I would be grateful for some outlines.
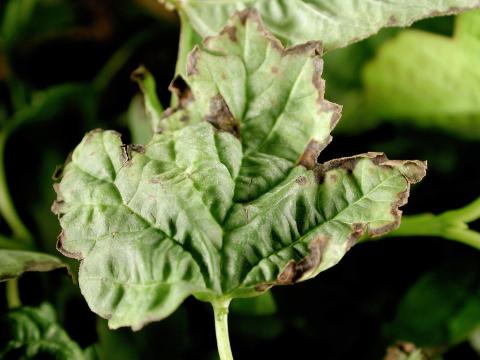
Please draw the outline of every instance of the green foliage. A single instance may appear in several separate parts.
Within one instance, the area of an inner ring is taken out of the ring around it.
[[[328,82],[327,97],[345,105],[341,129],[354,133],[386,121],[443,129],[461,138],[476,139],[476,53],[479,33],[478,12],[459,16],[452,39],[447,28],[436,35],[432,20],[415,25],[417,29],[390,41],[400,31],[392,28],[366,40],[383,27],[406,26],[419,19],[479,7],[478,0],[415,1],[291,0],[170,0],[180,13],[181,35],[175,67],[175,18],[148,1],[116,2],[57,0],[8,0],[0,3],[0,274],[7,300],[0,307],[10,309],[0,330],[0,358],[145,359],[215,358],[212,335],[204,325],[210,307],[191,298],[178,308],[188,295],[213,304],[220,358],[231,359],[227,323],[228,306],[231,300],[234,345],[240,358],[312,357],[307,348],[318,347],[321,358],[380,358],[390,343],[385,359],[424,360],[447,351],[456,359],[455,346],[478,348],[479,309],[476,260],[461,256],[462,263],[451,266],[450,259],[469,249],[433,239],[419,241],[405,249],[401,243],[371,244],[352,252],[343,263],[314,282],[304,283],[293,292],[284,288],[268,289],[310,279],[338,262],[355,242],[374,236],[440,236],[480,248],[478,225],[480,199],[458,210],[440,212],[462,200],[479,172],[464,159],[477,153],[473,142],[457,142],[423,155],[434,166],[448,159],[442,175],[455,168],[455,187],[446,186],[440,197],[431,184],[446,184],[434,170],[419,192],[415,208],[430,212],[405,218],[398,230],[402,206],[407,200],[410,183],[418,182],[424,174],[424,164],[417,161],[391,161],[378,152],[324,162],[334,154],[346,154],[373,149],[409,154],[398,158],[418,158],[417,149],[432,148],[430,133],[412,151],[411,140],[400,133],[390,137],[391,127],[377,128],[373,136],[340,138],[324,152],[339,117],[340,107],[324,99],[324,75]],[[63,254],[80,260],[80,289],[67,277],[54,274],[32,274],[15,279],[26,271],[47,271],[66,266],[47,251],[53,250],[59,225],[48,209],[55,193],[45,187],[55,167],[86,130],[100,125],[123,129],[128,124],[132,145],[123,145],[117,133],[97,130],[88,134],[74,152],[56,186],[58,198],[54,206],[63,228],[58,244]],[[384,334],[379,330],[390,318],[392,308],[421,268],[424,273],[401,302],[395,319]],[[83,352],[60,327],[49,304],[34,309],[20,306],[50,300],[75,341],[88,346]],[[134,333],[127,329],[112,330],[83,303],[81,291],[93,311],[109,319],[110,326],[130,326],[136,328],[171,314],[168,318]],[[141,90],[128,105],[133,87],[127,75],[140,64],[146,64],[156,77],[142,67],[133,74]],[[361,92],[360,69],[380,46],[379,55],[365,73],[367,92]],[[171,84],[171,107],[165,111],[161,103],[168,104],[167,84],[173,68],[178,76]],[[449,263],[427,275],[424,268],[441,261]],[[401,52],[384,60],[390,46]],[[399,88],[384,86],[396,76]],[[150,30],[162,21],[162,35]],[[322,47],[328,52],[323,73]],[[404,71],[411,71],[410,79],[399,79]],[[433,80],[444,76],[452,86]],[[452,104],[430,100],[452,98]],[[71,71],[52,66],[65,63]],[[236,10],[246,10],[229,20]],[[139,48],[149,40],[153,46]],[[76,60],[69,52],[82,54]],[[406,338],[416,343],[396,342]]]
[[[450,134],[473,140],[480,140],[480,59],[478,55],[480,50],[480,38],[478,27],[480,20],[480,11],[463,14],[457,17],[455,32],[453,38],[416,30],[405,30],[396,37],[381,46],[375,59],[366,66],[363,73],[365,92],[365,104],[368,108],[368,116],[374,118],[402,124],[407,123],[422,128],[438,128]]]
[[[72,4],[61,0],[57,1],[33,0],[11,0],[6,2],[5,8],[0,17],[0,39],[2,43],[2,47],[4,47],[10,51],[17,44],[22,40],[31,37],[33,33],[36,36],[44,34],[50,31],[60,29],[68,26],[74,23],[74,10]]]
[[[408,291],[400,303],[394,320],[387,329],[391,337],[395,339],[411,341],[420,346],[435,347],[448,347],[469,339],[472,334],[480,325],[480,284],[479,269],[476,258],[472,256],[460,261],[454,261],[436,268],[422,276]]]
[[[25,272],[34,271],[49,271],[66,267],[66,266],[61,260],[54,256],[38,252],[28,251],[0,249],[0,261],[1,265],[0,270],[0,282],[16,278]]]
[[[379,236],[398,226],[401,213],[398,208],[406,202],[410,183],[418,182],[425,175],[425,165],[418,161],[390,161],[383,154],[369,153],[319,164],[315,160],[330,138],[329,132],[338,119],[338,107],[324,100],[319,47],[315,42],[285,50],[263,27],[256,13],[247,11],[235,15],[219,36],[209,39],[190,55],[186,82],[177,79],[174,83],[179,91],[179,106],[166,112],[164,132],[158,134],[144,147],[122,145],[118,134],[110,131],[89,132],[75,150],[56,189],[58,196],[53,208],[58,215],[63,229],[58,246],[65,255],[82,260],[79,277],[80,287],[91,309],[109,320],[109,327],[130,326],[137,330],[146,323],[164,318],[174,311],[188,295],[216,304],[228,302],[233,298],[258,295],[272,286],[290,284],[309,279],[336,264],[362,234]]]
[[[223,26],[229,17],[236,11],[251,8],[257,9],[268,29],[287,46],[296,45],[312,40],[321,40],[326,51],[346,46],[377,33],[381,28],[396,26],[409,26],[415,21],[426,17],[453,14],[480,6],[480,2],[475,0],[450,0],[446,1],[416,0],[388,1],[384,0],[370,1],[340,0],[236,0],[227,1],[183,0],[163,0],[179,9],[188,19],[197,33],[204,37],[215,35]]]
[[[143,95],[144,110],[147,116],[150,121],[149,128],[152,129],[158,127],[164,110],[158,98],[156,87],[156,83],[153,76],[145,67],[141,66],[135,70],[132,74],[132,79],[138,84]],[[150,133],[150,137],[141,140],[145,140],[145,144],[151,137],[151,130]],[[140,117],[143,118],[144,116]]]
[[[8,312],[2,322],[2,335],[8,339],[4,348],[0,349],[0,357],[3,359],[26,359],[49,358],[71,360],[87,360],[83,352],[79,346],[74,342],[70,338],[56,321],[54,310],[49,304],[45,303],[36,308],[28,307],[24,307],[12,310]]]

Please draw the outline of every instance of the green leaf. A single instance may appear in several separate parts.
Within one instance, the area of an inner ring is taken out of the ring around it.
[[[2,325],[2,333],[7,336],[6,347],[0,350],[0,358],[8,358],[23,359],[50,358],[70,360],[84,360],[85,358],[81,349],[75,342],[71,340],[67,334],[56,321],[54,310],[51,305],[45,303],[36,308],[30,307],[18,308],[10,311],[6,315]],[[6,344],[3,340],[1,344]]]
[[[43,253],[31,251],[13,250],[0,249],[0,282],[15,278],[26,272],[35,271],[39,271],[44,272],[67,267],[61,260],[54,256]]]
[[[6,47],[11,47],[14,42],[31,20],[35,8],[39,0],[16,0],[14,1],[10,0],[6,5],[2,19],[0,33],[2,40]]]
[[[28,105],[23,106],[10,117],[6,123],[6,128],[11,130],[23,125],[50,120],[57,115],[63,110],[69,106],[73,106],[87,116],[91,116],[93,111],[92,106],[94,99],[93,89],[89,85],[78,83],[66,83],[59,85],[55,85],[43,90],[33,93],[32,97]]]
[[[320,57],[317,43],[310,43],[286,50],[264,29],[255,12],[247,11],[235,15],[219,36],[212,38],[191,54],[188,79],[174,82],[181,94],[178,108],[167,110],[161,125],[165,128],[144,147],[123,145],[117,132],[96,130],[88,133],[74,151],[59,183],[55,185],[58,197],[52,209],[59,215],[62,231],[57,247],[67,256],[81,260],[79,281],[82,292],[93,311],[109,320],[109,327],[130,326],[137,330],[148,322],[161,319],[171,314],[189,294],[211,303],[228,302],[231,298],[256,296],[275,285],[286,285],[309,279],[336,264],[362,234],[381,235],[398,226],[401,214],[400,208],[407,200],[410,183],[418,182],[425,174],[425,164],[418,161],[390,161],[381,153],[369,153],[319,164],[316,157],[330,138],[329,132],[338,118],[338,106],[324,100]]]
[[[207,0],[166,0],[176,6],[179,11],[187,16],[195,30],[203,37],[215,35],[224,25],[228,18],[236,11],[251,8],[258,10],[268,29],[287,46],[295,45],[312,40],[321,40],[327,51],[346,46],[377,33],[381,28],[396,26],[405,27],[422,18],[451,14],[479,7],[479,0],[404,0],[390,1],[384,0],[368,1],[346,0]]]
[[[381,119],[395,123],[405,123],[424,128],[436,128],[467,139],[480,139],[480,52],[480,37],[478,27],[480,20],[480,11],[462,14],[457,19],[455,35],[451,38],[421,31],[407,30],[392,40],[385,43],[379,50],[376,58],[365,67],[363,74],[368,110],[374,118]]]
[[[280,182],[288,171],[296,165],[305,152],[305,157],[300,161],[313,164],[320,151],[331,141],[330,133],[340,117],[341,107],[324,99],[324,82],[321,78],[322,64],[320,43],[312,42],[286,49],[263,28],[259,29],[260,21],[256,12],[244,11],[233,18],[217,37],[207,39],[202,47],[196,47],[188,59],[187,80],[177,76],[170,88],[179,96],[179,107],[166,111],[167,117],[156,130],[161,131],[180,128],[188,124],[206,120],[218,128],[232,132],[242,140],[243,156],[236,181],[235,200],[246,201],[257,197]],[[308,145],[309,151],[304,152]]]
[[[480,279],[478,265],[478,256],[471,256],[461,260],[447,263],[420,277],[407,292],[398,307],[394,321],[386,329],[393,339],[412,341],[421,346],[438,347],[448,347],[466,341],[480,325]]]
[[[33,37],[55,31],[60,31],[65,28],[72,26],[75,22],[75,6],[68,1],[60,0],[55,1],[33,0],[8,0],[0,20],[0,37],[4,47],[9,51],[23,40],[29,41]]]
[[[133,143],[140,144],[145,144],[149,142],[153,135],[153,130],[152,123],[150,119],[147,115],[143,100],[141,95],[137,95],[132,98],[126,116]]]
[[[150,120],[152,128],[158,127],[162,115],[164,111],[163,107],[160,102],[158,98],[156,87],[156,83],[154,77],[145,67],[141,66],[132,73],[132,78],[139,86],[143,94],[145,111],[147,115]]]

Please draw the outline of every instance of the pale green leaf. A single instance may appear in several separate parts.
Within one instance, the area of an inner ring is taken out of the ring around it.
[[[392,40],[387,42],[380,48],[376,58],[365,67],[363,76],[365,88],[366,105],[373,117],[396,123],[408,123],[418,127],[440,129],[451,134],[471,139],[480,139],[480,36],[479,32],[480,12],[471,12],[457,17],[456,32],[452,38],[421,31],[407,30]]]
[[[26,272],[37,271],[44,272],[66,267],[66,265],[57,257],[47,254],[33,251],[13,250],[0,249],[0,282],[15,278]]]
[[[418,161],[390,161],[381,153],[369,153],[319,164],[317,160],[318,153],[330,138],[329,132],[338,117],[338,106],[324,101],[320,57],[316,42],[286,50],[265,30],[255,13],[248,11],[236,15],[218,37],[212,38],[191,54],[187,82],[177,79],[174,83],[181,95],[178,108],[167,110],[162,121],[163,129],[144,147],[123,145],[117,132],[98,130],[88,133],[73,153],[56,188],[58,197],[52,209],[58,214],[63,229],[58,246],[64,254],[81,260],[79,281],[82,292],[93,311],[108,319],[111,327],[130,326],[137,330],[146,323],[167,317],[189,295],[211,302],[258,295],[275,285],[287,285],[308,279],[336,264],[362,234],[380,235],[398,226],[401,214],[400,208],[407,200],[410,183],[418,182],[425,175],[425,164]]]
[[[151,127],[154,128],[158,126],[160,120],[164,110],[162,104],[158,98],[155,79],[151,73],[145,68],[145,67],[141,66],[132,73],[132,79],[138,84],[143,95],[145,111],[151,123]]]
[[[28,359],[47,358],[62,360],[83,360],[87,359],[78,345],[70,339],[68,335],[56,321],[54,310],[49,304],[45,303],[36,308],[28,307],[23,307],[12,310],[6,314],[2,324],[2,333],[8,336],[6,343],[2,341],[5,347],[0,350],[0,358]]]
[[[324,82],[321,78],[322,66],[320,43],[312,42],[286,49],[262,27],[257,12],[245,11],[233,17],[219,36],[207,39],[203,46],[195,48],[189,57],[186,82],[180,77],[173,82],[172,88],[179,96],[180,107],[167,110],[168,117],[157,130],[174,129],[189,123],[207,120],[219,128],[233,132],[241,139],[244,152],[236,183],[235,199],[242,202],[252,199],[265,192],[284,178],[286,172],[296,165],[310,143],[310,150],[302,161],[313,163],[320,152],[331,140],[330,132],[336,124],[340,116],[341,107],[324,99]]]
[[[133,143],[140,144],[146,144],[152,138],[153,134],[153,129],[151,121],[146,112],[143,99],[142,99],[141,95],[137,95],[132,98],[126,116],[128,125]]]
[[[355,0],[166,0],[176,6],[179,11],[185,13],[195,30],[203,37],[215,35],[224,25],[228,18],[236,11],[251,7],[257,9],[269,30],[286,45],[295,45],[312,40],[321,40],[327,51],[346,46],[377,33],[381,28],[396,26],[405,27],[420,19],[430,17],[457,13],[480,6],[480,0],[366,0],[361,1]]]

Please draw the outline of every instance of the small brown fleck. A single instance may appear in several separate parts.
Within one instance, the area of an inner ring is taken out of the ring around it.
[[[272,66],[271,71],[273,74],[278,74],[279,72],[279,68],[276,66]]]
[[[300,176],[295,179],[295,181],[296,183],[302,186],[307,184],[307,178],[304,176]]]

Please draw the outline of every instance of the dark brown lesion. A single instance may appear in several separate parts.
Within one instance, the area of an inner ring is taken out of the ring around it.
[[[318,158],[320,154],[328,145],[331,142],[332,138],[331,136],[328,136],[323,143],[316,140],[311,140],[308,144],[302,155],[301,155],[299,159],[298,164],[303,166],[309,170],[313,170],[318,164]]]
[[[223,97],[219,94],[210,99],[210,109],[209,114],[205,115],[205,120],[214,126],[216,129],[230,133],[236,137],[240,139],[240,128],[238,120],[235,119]]]
[[[194,100],[194,96],[190,87],[181,75],[177,75],[170,84],[168,89],[177,96],[180,109],[181,108],[185,108],[188,104]]]
[[[261,292],[265,291],[276,285],[292,285],[300,281],[318,268],[322,261],[324,252],[329,240],[327,236],[323,235],[319,235],[311,241],[309,248],[310,252],[309,254],[299,261],[290,260],[277,277],[276,282],[260,284],[255,287],[255,291]]]
[[[130,144],[126,145],[125,144],[121,145],[123,161],[126,163],[131,161],[133,157],[133,153],[141,153],[141,154],[145,153],[145,146],[137,144]]]

